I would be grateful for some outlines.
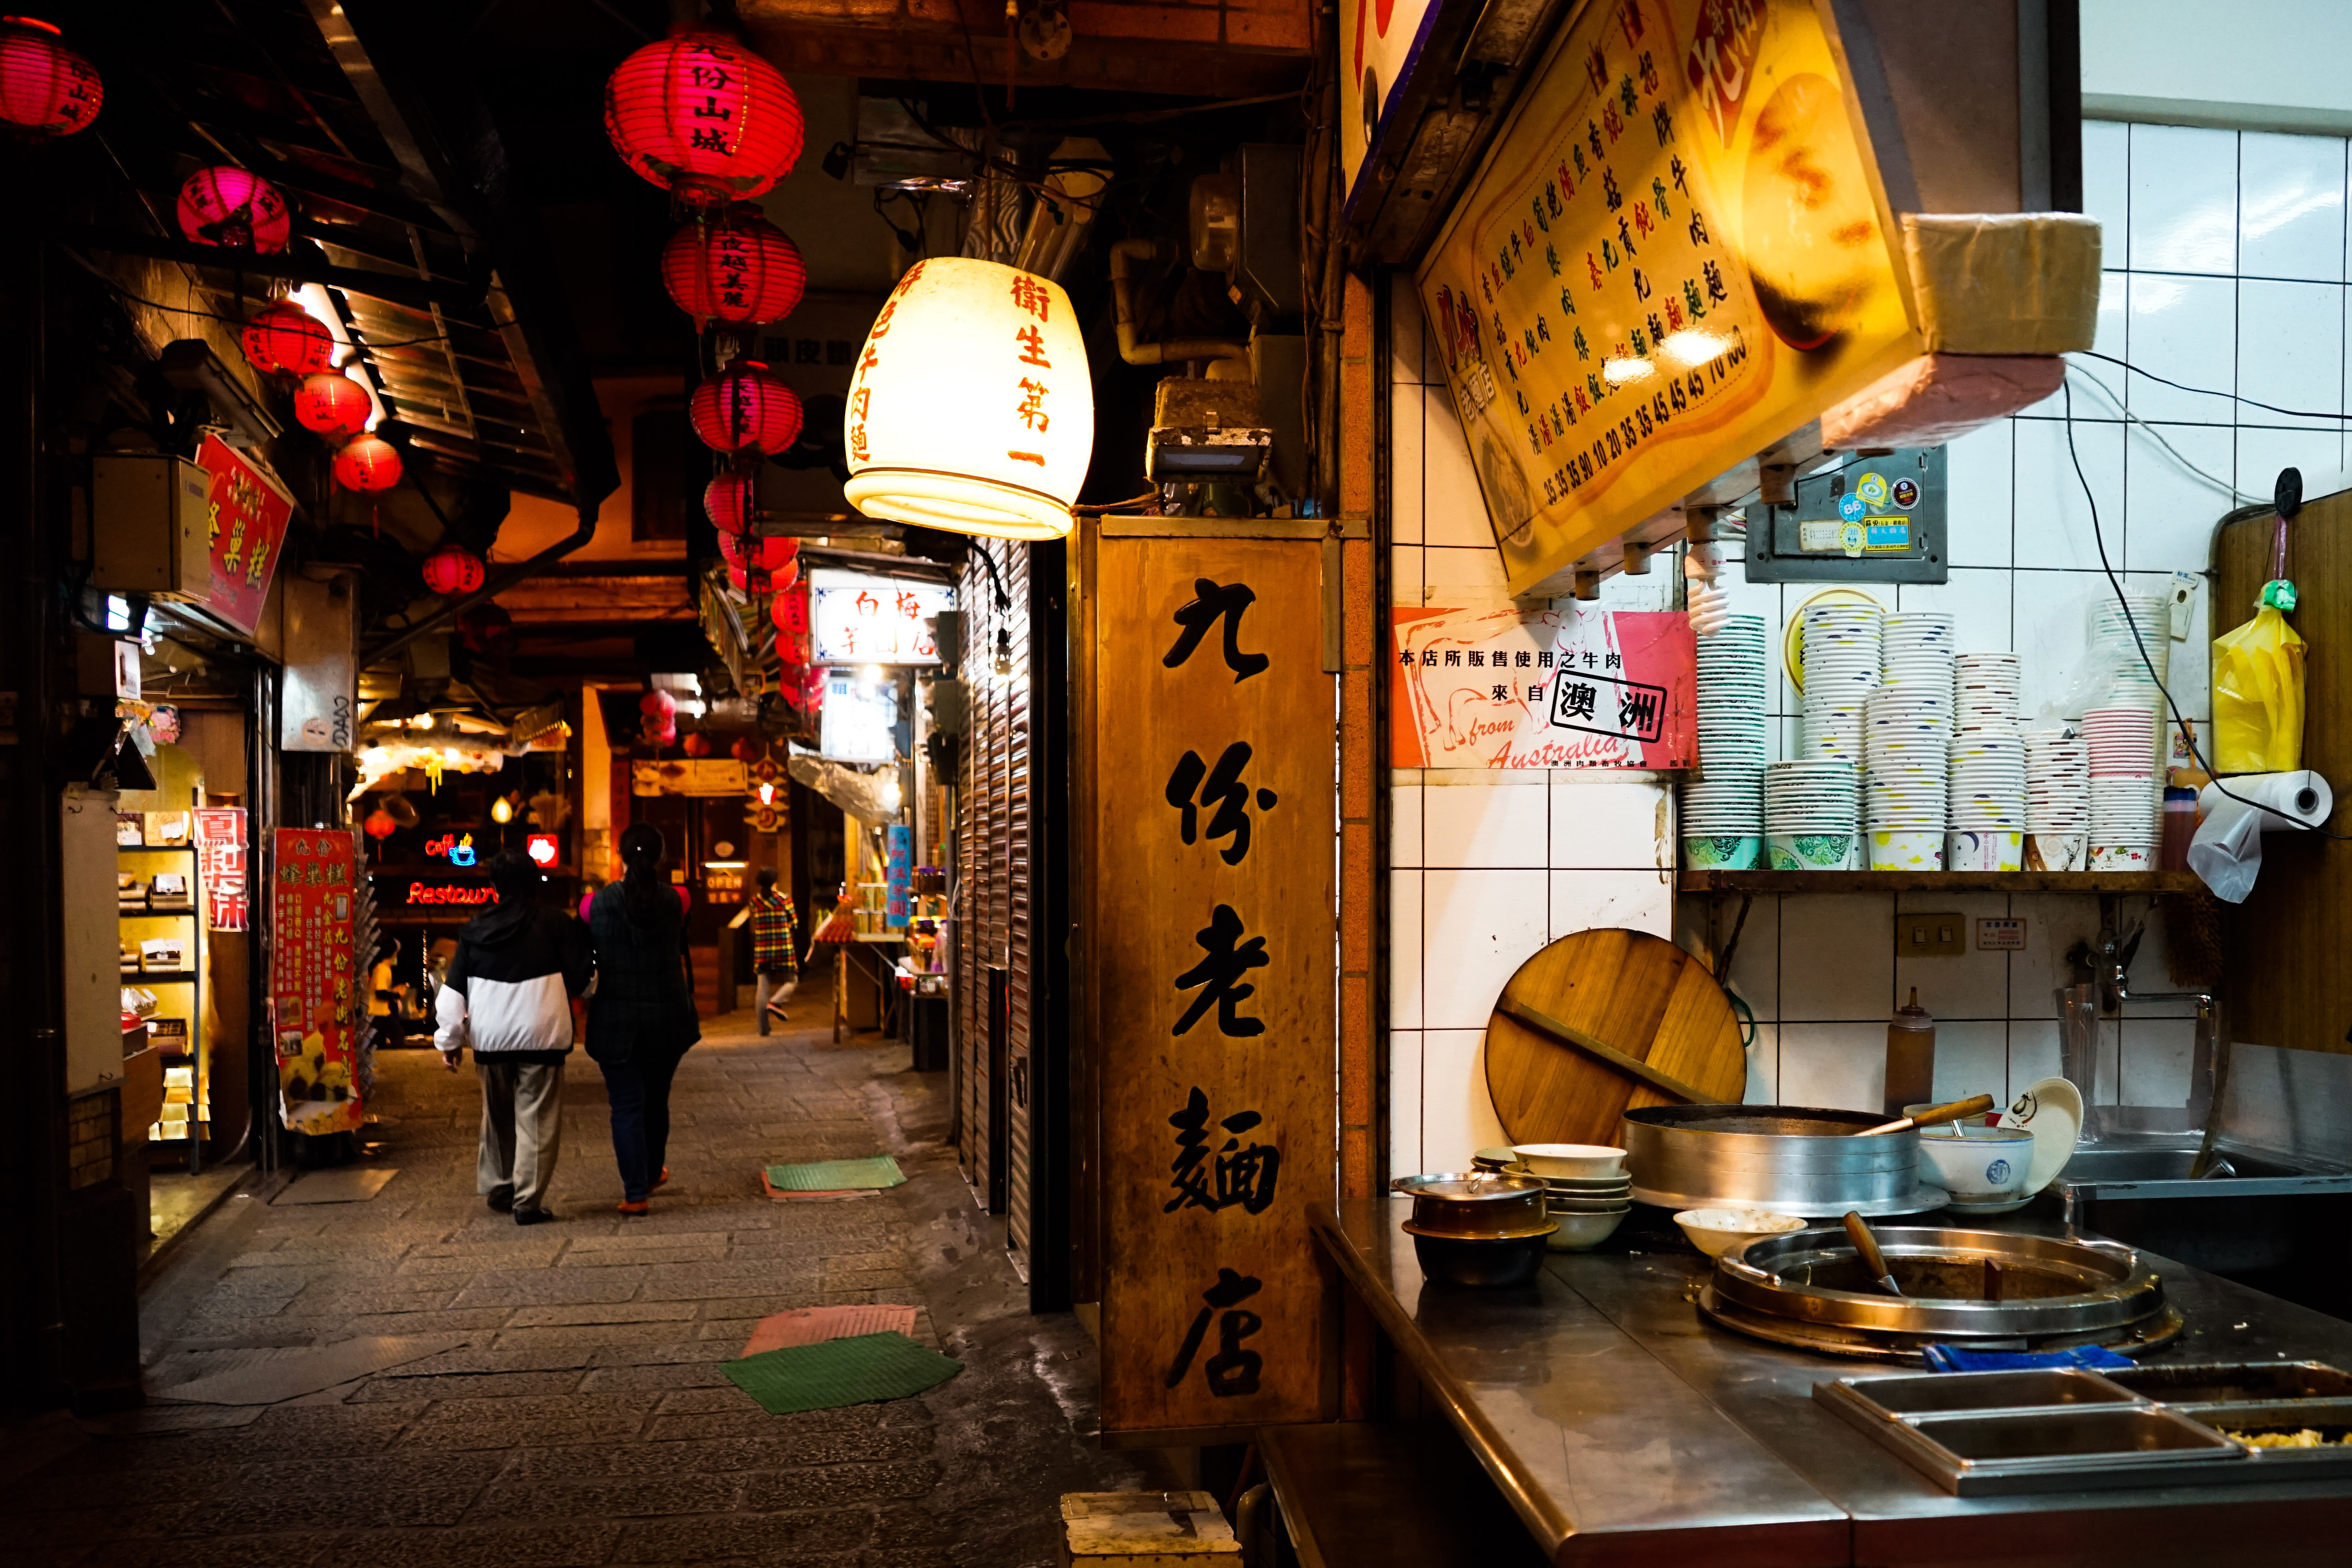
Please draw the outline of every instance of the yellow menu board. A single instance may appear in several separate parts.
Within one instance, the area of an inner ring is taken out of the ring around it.
[[[1809,0],[1593,0],[1563,29],[1417,275],[1514,594],[1534,590],[1585,555],[1790,434],[1921,351],[1885,205],[1832,42]]]

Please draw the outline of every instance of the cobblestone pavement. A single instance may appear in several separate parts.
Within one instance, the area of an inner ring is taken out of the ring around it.
[[[478,1098],[471,1070],[451,1078],[429,1051],[381,1058],[379,1163],[399,1171],[373,1202],[296,1207],[237,1197],[194,1230],[142,1301],[151,1391],[194,1375],[227,1348],[324,1344],[356,1335],[451,1335],[450,1348],[369,1379],[267,1408],[163,1404],[64,1434],[57,1458],[5,1490],[0,1568],[562,1568],[573,1564],[790,1564],[796,1568],[1010,1568],[1054,1562],[1058,1494],[1155,1484],[1093,1443],[1094,1348],[1067,1315],[1031,1316],[1001,1249],[944,1149],[944,1074],[912,1074],[904,1048],[874,1040],[840,1050],[814,1029],[768,1039],[715,1033],[688,1056],[677,1080],[670,1183],[646,1218],[621,1218],[600,1075],[576,1052],[567,1071],[562,1155],[551,1202],[558,1222],[525,1228],[488,1211],[471,1188]],[[914,1399],[789,1416],[767,1416],[720,1373],[761,1316],[792,1307],[880,1301],[921,1306],[917,1334],[968,1363],[961,1376]],[[771,1203],[757,1188],[761,1163],[864,1155],[895,1153],[911,1180],[883,1197],[840,1203]]]

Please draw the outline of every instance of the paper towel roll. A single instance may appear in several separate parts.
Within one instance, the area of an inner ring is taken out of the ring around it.
[[[2309,769],[2241,776],[2207,785],[2199,796],[2202,818],[2189,852],[2189,863],[2218,897],[2233,904],[2244,901],[2254,884],[2262,861],[2262,835],[2272,832],[2304,831],[2325,822],[2334,810],[2333,793],[2326,779]]]

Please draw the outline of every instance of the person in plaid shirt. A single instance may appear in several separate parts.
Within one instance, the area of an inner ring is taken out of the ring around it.
[[[731,925],[750,921],[753,946],[753,967],[757,977],[755,999],[759,1035],[771,1033],[771,1018],[785,1021],[784,1003],[794,994],[798,981],[795,909],[789,895],[778,890],[776,871],[763,867],[757,874],[757,891]]]

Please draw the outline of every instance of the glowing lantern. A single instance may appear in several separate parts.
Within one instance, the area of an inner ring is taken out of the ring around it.
[[[737,361],[729,369],[696,388],[689,403],[689,419],[698,438],[719,452],[752,451],[766,455],[782,454],[797,441],[803,422],[799,397],[782,379],[757,361]]]
[[[664,39],[633,51],[606,81],[604,123],[614,147],[634,171],[690,205],[711,205],[759,196],[792,170],[803,150],[802,111],[783,74],[734,38],[707,26],[684,23]]]
[[[296,305],[281,301],[260,309],[241,332],[240,345],[249,362],[263,372],[304,377],[331,368],[336,341],[325,325]]]
[[[676,699],[668,691],[656,688],[646,692],[640,699],[639,707],[641,715],[659,722],[668,721],[676,712],[677,706]]]
[[[900,281],[869,332],[848,398],[845,434],[851,475],[844,493],[866,515],[959,532],[1014,538],[1065,537],[1092,456],[1094,414],[1087,361],[1078,323],[1066,291],[1045,277],[998,264],[960,256],[919,261]]]
[[[486,565],[481,557],[463,546],[453,542],[441,545],[426,557],[422,564],[423,580],[429,591],[446,597],[469,594],[479,589],[487,579]]]
[[[800,539],[792,538],[750,538],[723,534],[719,538],[719,552],[730,566],[777,571],[796,559],[800,548]]]
[[[685,737],[681,748],[687,757],[697,758],[708,757],[711,750],[711,745],[707,737],[698,731],[689,734]]]
[[[399,824],[390,812],[380,805],[364,819],[362,826],[368,835],[380,841],[397,831]]]
[[[780,632],[789,635],[806,635],[811,630],[808,598],[805,592],[779,593],[771,612],[772,622]]]
[[[226,165],[200,169],[182,184],[174,213],[180,232],[189,242],[266,255],[284,251],[290,235],[290,214],[282,195],[268,182],[239,167]]]
[[[308,375],[298,387],[293,399],[296,420],[305,428],[333,440],[362,433],[374,409],[369,391],[347,375],[332,371]]]
[[[399,483],[404,470],[398,448],[374,435],[362,435],[344,445],[335,455],[331,467],[336,480],[347,489],[364,494],[386,492]]]
[[[87,127],[97,116],[103,99],[103,84],[92,65],[59,42],[60,29],[47,21],[26,16],[0,16],[0,123],[38,138],[70,135]]]
[[[770,323],[786,317],[803,298],[806,276],[804,263],[793,240],[747,204],[709,222],[696,221],[683,225],[665,246],[660,265],[666,288],[679,308],[698,320],[742,324]]]
[[[747,537],[751,533],[757,509],[755,476],[749,475],[726,475],[713,480],[705,489],[705,511],[721,536]]]
[[[738,760],[748,764],[755,762],[765,753],[761,744],[748,737],[737,738],[730,748],[730,755]]]
[[[493,822],[502,826],[511,822],[514,812],[513,803],[508,796],[499,796],[492,801],[489,813]]]

